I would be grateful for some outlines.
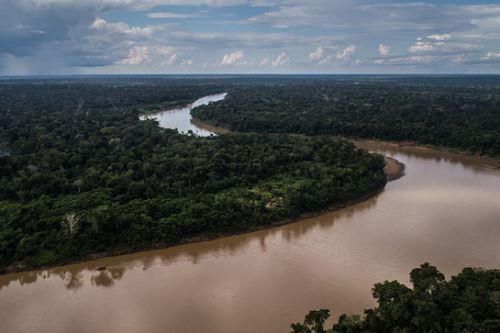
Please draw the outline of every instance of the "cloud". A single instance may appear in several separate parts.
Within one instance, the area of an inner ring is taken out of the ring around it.
[[[99,33],[115,34],[119,34],[126,35],[133,38],[150,38],[153,32],[153,28],[148,26],[144,27],[132,27],[127,24],[122,22],[110,23],[105,20],[100,18],[96,18],[89,27],[95,30],[99,30]]]
[[[427,36],[428,39],[438,41],[442,41],[449,40],[451,38],[451,34],[433,34],[435,35],[431,35]]]
[[[76,30],[80,24],[87,26],[95,18],[95,9],[91,6],[79,6],[77,11],[69,4],[61,4],[49,6],[36,6],[26,0],[19,0],[17,1],[0,1],[0,53],[8,53],[15,56],[28,57],[34,55],[41,49],[52,43],[60,43],[67,40],[72,31]]]
[[[289,58],[286,54],[285,52],[282,52],[272,61],[272,65],[275,67],[288,65],[290,59]]]
[[[184,14],[169,12],[154,12],[146,15],[147,17],[157,19],[185,19],[197,17],[202,16],[199,14]]]
[[[164,65],[173,65],[177,64],[178,60],[178,55],[174,53],[175,54],[169,55],[171,56],[160,64]]]
[[[500,52],[496,52],[488,51],[485,56],[480,59],[484,60],[500,60]]]
[[[432,54],[400,55],[387,57],[383,59],[376,59],[372,62],[377,65],[390,66],[408,66],[426,68],[431,68],[434,70],[438,70],[446,67],[449,68],[454,66],[473,65],[473,64],[478,65],[488,63],[496,63],[495,59],[478,58],[478,55],[474,53],[456,53],[452,54]]]
[[[380,43],[378,47],[378,51],[379,55],[384,56],[385,56],[389,55],[390,51],[390,47],[389,46],[382,43]]]
[[[240,63],[244,60],[245,56],[244,52],[241,50],[240,50],[227,54],[225,54],[220,64],[223,65],[232,65],[236,63]]]
[[[159,56],[162,59],[160,64],[163,66],[165,65],[172,66],[170,65],[175,65],[179,63],[179,55],[174,51],[176,51],[174,48],[166,46],[157,46],[156,51]]]
[[[319,46],[312,52],[308,54],[309,61],[321,65],[335,64],[337,65],[342,64],[346,65],[351,64],[350,60],[356,51],[356,45],[350,45],[343,47],[336,46],[332,45],[333,46]],[[357,64],[361,63],[361,59],[357,59]]]
[[[500,39],[500,4],[489,4],[468,5],[463,2],[416,1],[306,0],[47,0],[0,0],[0,73],[71,73],[81,71],[132,70],[148,70],[158,72],[193,66],[193,71],[218,71],[222,62],[245,65],[246,69],[270,69],[288,64],[291,56],[295,62],[286,69],[307,71],[328,65],[339,70],[358,63],[368,70],[372,67],[408,64],[412,69],[452,63],[470,72],[486,63],[491,68],[499,62],[496,55]],[[222,22],[221,15],[232,15],[233,21]],[[366,41],[385,41],[375,48]],[[221,50],[232,50],[221,59]],[[215,8],[228,7],[223,10],[207,10],[207,7]],[[259,13],[247,19],[247,13]],[[401,54],[395,54],[395,50],[406,50]],[[249,7],[261,7],[257,10],[247,10]],[[202,20],[195,20],[199,16],[207,16]],[[276,58],[263,56],[277,54]],[[239,60],[237,52],[244,56]],[[310,29],[305,26],[321,28]]]
[[[322,46],[318,46],[314,51],[309,54],[309,60],[315,62],[316,62],[323,58],[324,54],[324,49]]]
[[[119,61],[118,63],[122,64],[131,65],[137,65],[147,63],[151,61],[150,57],[149,56],[149,48],[145,46],[139,46],[131,49],[130,50],[127,58],[124,59]]]
[[[108,9],[125,8],[139,10],[144,10],[160,6],[199,6],[222,7],[243,5],[260,6],[267,6],[271,4],[276,4],[281,2],[279,1],[271,1],[259,0],[250,2],[247,0],[87,0],[81,2],[94,6],[100,6],[101,8]],[[31,5],[40,6],[66,5],[70,4],[77,5],[79,4],[74,0],[15,0],[23,3],[27,3]]]
[[[477,41],[484,38],[500,40],[500,5],[495,4],[465,5],[425,1],[416,1],[412,2],[347,0],[337,1],[311,0],[309,1],[293,1],[277,6],[271,10],[248,19],[248,23],[255,24],[265,24],[277,27],[298,27],[309,26],[340,31],[349,31],[351,43],[359,44],[354,38],[365,41],[370,38],[393,36],[400,40],[406,38],[414,38],[415,34],[427,36],[435,39],[440,38],[444,40],[451,30],[456,34],[475,31],[474,36],[469,37]]]
[[[349,59],[354,54],[356,50],[356,46],[354,45],[350,45],[340,50],[336,55],[336,59],[344,61]]]
[[[418,38],[408,49],[409,52],[414,53],[426,53],[430,54],[445,53],[453,53],[476,52],[481,48],[478,44],[474,43],[464,42],[451,40],[447,37],[445,38],[441,36],[439,37],[434,36],[430,36],[425,39],[423,38]]]

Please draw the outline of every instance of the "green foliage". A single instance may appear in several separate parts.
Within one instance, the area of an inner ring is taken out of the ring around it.
[[[325,320],[330,316],[329,311],[330,310],[324,309],[318,310],[313,310],[308,313],[305,318],[303,324],[297,323],[291,325],[294,333],[323,333],[327,332],[323,328]]]
[[[323,135],[328,134],[362,138],[374,138],[397,141],[414,141],[419,143],[450,147],[493,156],[500,156],[500,82],[497,76],[441,77],[369,77],[346,76],[340,77],[267,78],[232,86],[227,90],[229,94],[224,101],[195,109],[193,113],[197,118],[215,125],[229,128],[234,131],[253,132],[301,133],[311,135]]]
[[[365,310],[365,317],[343,315],[339,317],[338,321],[329,331],[323,328],[325,322],[328,317],[328,310],[312,311],[308,314],[303,324],[297,323],[291,325],[293,333],[312,332],[345,333],[383,333],[390,332],[435,333],[458,332],[491,333],[500,331],[500,270],[489,270],[466,268],[459,274],[446,282],[443,275],[433,266],[426,263],[413,270],[410,275],[413,290],[396,281],[386,282],[376,284],[373,290],[373,295],[379,305],[373,309]],[[318,315],[319,312],[327,315]]]
[[[141,81],[114,80],[106,81],[10,81],[0,83],[0,139],[5,151],[0,157],[0,266],[22,263],[35,266],[81,257],[95,252],[142,248],[173,243],[195,236],[228,233],[268,224],[277,220],[357,199],[382,188],[385,183],[383,158],[357,149],[350,143],[329,137],[305,137],[280,134],[230,134],[206,138],[199,138],[181,135],[174,131],[159,128],[154,120],[139,121],[137,107],[155,102],[175,101],[194,98],[220,88],[218,84],[198,83],[189,80]]]

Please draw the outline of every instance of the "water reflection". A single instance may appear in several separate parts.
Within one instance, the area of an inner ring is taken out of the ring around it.
[[[227,255],[236,255],[246,249],[251,243],[257,242],[262,253],[266,253],[266,242],[270,239],[279,238],[287,242],[291,242],[304,236],[318,228],[324,230],[332,229],[336,219],[352,219],[357,214],[368,210],[376,205],[379,194],[364,201],[340,210],[325,212],[319,216],[302,219],[299,223],[295,223],[224,238],[211,241],[181,245],[171,248],[141,252],[131,254],[105,258],[43,270],[28,271],[0,276],[0,290],[14,281],[18,281],[20,285],[35,283],[40,278],[46,279],[57,276],[68,290],[77,290],[84,286],[84,281],[86,277],[92,286],[110,287],[122,278],[127,270],[133,270],[140,266],[145,271],[157,265],[168,266],[176,262],[180,259],[186,260],[195,265],[209,257],[216,257],[222,254]]]
[[[80,273],[82,272],[67,271],[69,272],[61,272],[63,273],[59,275],[65,282],[65,287],[68,289],[72,290],[76,290],[83,286],[83,274]]]
[[[121,279],[125,272],[125,267],[113,267],[113,268],[101,270],[96,274],[91,276],[90,279],[93,286],[110,287],[114,285],[115,281]]]
[[[161,127],[172,129],[177,129],[179,132],[184,134],[191,133],[198,136],[209,136],[224,131],[224,129],[204,124],[193,119],[190,112],[193,108],[222,100],[226,97],[227,93],[222,93],[220,94],[210,95],[198,99],[190,105],[163,111],[156,112],[141,116],[140,117],[141,120],[148,119],[156,119]]]

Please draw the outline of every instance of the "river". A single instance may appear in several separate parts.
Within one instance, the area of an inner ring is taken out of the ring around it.
[[[370,142],[358,142],[360,146],[394,157],[406,165],[406,176],[388,184],[383,192],[368,200],[341,210],[302,220],[296,223],[245,234],[165,249],[107,258],[50,269],[4,275],[0,276],[0,332],[175,332],[231,333],[236,332],[288,332],[290,322],[299,321],[311,309],[330,308],[334,317],[344,312],[361,313],[363,309],[374,305],[370,289],[375,282],[396,279],[407,283],[409,270],[428,260],[448,276],[458,273],[465,266],[500,268],[500,171],[475,158],[432,150]],[[103,265],[107,270],[97,271]]]
[[[213,134],[216,129],[208,125],[204,126],[196,123],[192,118],[190,112],[193,108],[222,100],[226,97],[227,93],[219,93],[221,94],[210,95],[198,99],[191,104],[167,110],[150,113],[140,116],[141,121],[148,118],[156,119],[161,127],[173,129],[177,129],[181,133],[187,134],[190,130],[195,136],[209,136]]]

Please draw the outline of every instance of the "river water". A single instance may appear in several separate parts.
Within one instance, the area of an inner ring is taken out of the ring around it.
[[[11,274],[0,276],[0,332],[176,332],[232,333],[237,332],[288,332],[290,322],[300,321],[310,309],[330,308],[334,317],[344,312],[361,313],[363,309],[374,305],[370,289],[375,282],[396,279],[407,283],[409,270],[428,260],[448,276],[458,273],[464,266],[500,267],[500,172],[476,159],[437,151],[377,143],[360,142],[361,146],[393,157],[406,164],[406,176],[388,184],[382,193],[366,201],[344,209],[294,223],[261,231],[165,249],[107,258],[52,269]],[[105,271],[96,271],[99,266],[107,266]]]
[[[197,125],[192,119],[190,112],[193,108],[222,100],[226,97],[227,93],[222,93],[220,94],[210,95],[198,99],[191,104],[184,106],[164,111],[155,112],[140,116],[141,121],[148,118],[156,119],[161,127],[173,129],[177,129],[181,133],[187,134],[190,130],[195,136],[209,136],[215,134],[210,130],[210,126],[205,126]]]

